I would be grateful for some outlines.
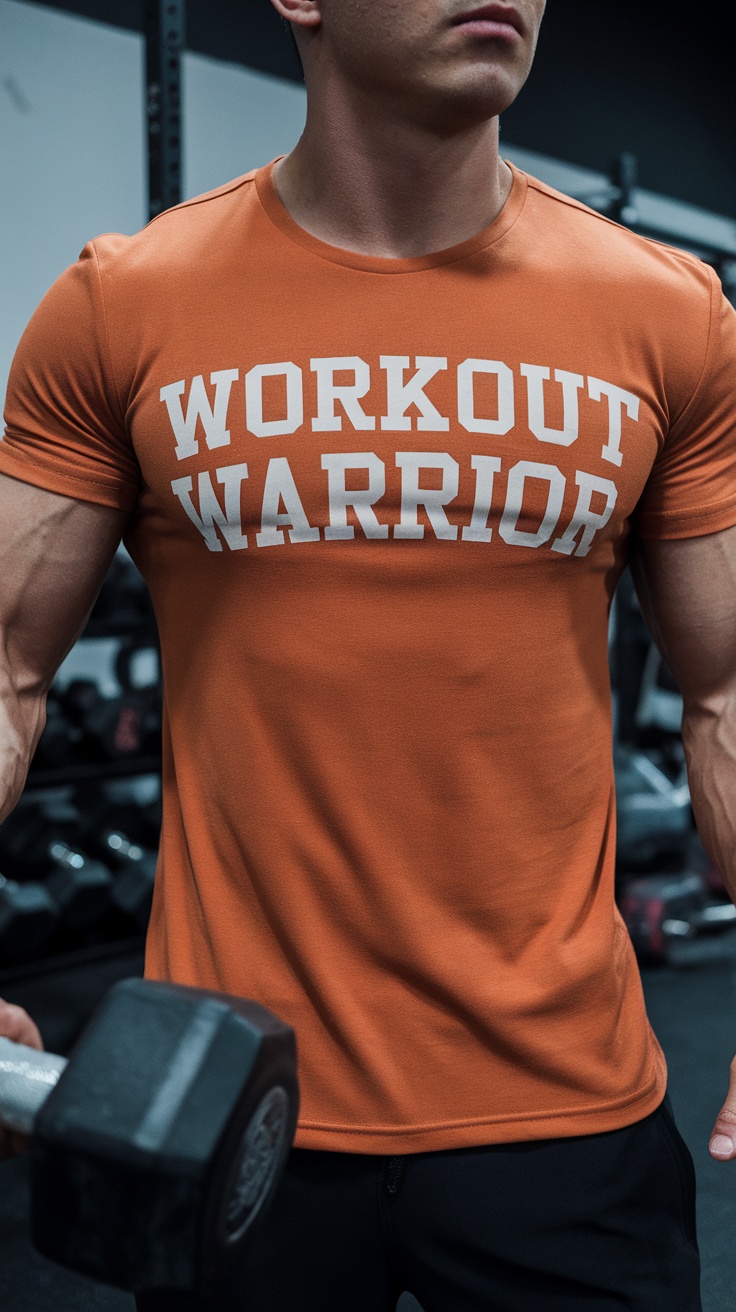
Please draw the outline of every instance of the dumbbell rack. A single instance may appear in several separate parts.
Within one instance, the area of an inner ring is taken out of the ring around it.
[[[25,792],[44,789],[151,774],[161,774],[161,754],[157,753],[113,761],[71,762],[58,767],[35,766],[32,761],[25,787]],[[110,619],[98,620],[93,612],[79,640],[118,638],[124,640],[132,637],[130,627],[126,624],[117,624]],[[137,628],[135,636],[146,638],[152,645],[158,646],[157,632],[153,613]]]
[[[30,805],[45,804],[46,800],[63,799],[75,788],[146,776],[161,776],[161,754],[148,751],[112,759],[72,760],[53,765],[31,764],[19,812],[27,800]],[[119,957],[134,962],[134,971],[140,967],[144,936],[137,933],[129,936],[53,952],[20,962],[0,961],[0,994],[8,996],[8,988],[42,975],[76,970]],[[141,580],[136,607],[126,606],[125,595],[121,599],[121,609],[116,612],[115,580],[125,577],[113,568],[79,641],[99,639],[119,639],[121,646],[126,642],[145,648],[158,647],[156,624],[151,605]],[[114,965],[106,966],[100,968],[109,974]],[[129,586],[132,566],[127,562]]]

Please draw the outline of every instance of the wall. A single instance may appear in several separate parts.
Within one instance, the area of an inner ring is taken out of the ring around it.
[[[733,53],[736,36],[736,12],[732,0],[715,0],[699,9],[687,0],[643,0],[628,6],[609,0],[548,0],[535,66],[525,89],[503,119],[503,128],[510,141],[593,169],[607,171],[610,161],[624,150],[638,155],[642,187],[736,218],[736,136],[734,132]]]
[[[143,97],[143,42],[137,34],[20,0],[0,0],[0,257],[0,397],[4,397],[7,374],[15,345],[29,316],[53,280],[76,257],[87,240],[105,231],[134,232],[146,222]],[[304,88],[258,72],[188,52],[184,57],[185,193],[194,196],[289,150],[299,137],[304,116]]]
[[[508,113],[507,137],[521,146],[605,173],[611,159],[626,149],[638,153],[644,187],[736,218],[736,137],[733,130],[733,52],[736,45],[736,7],[731,0],[709,0],[708,6],[694,7],[691,0],[644,0],[624,6],[616,0],[548,0],[536,65],[526,90]],[[269,0],[187,0],[187,45],[195,51],[300,80],[300,67]],[[133,28],[141,26],[144,0],[47,0],[52,4]]]
[[[134,232],[146,221],[143,85],[143,42],[136,30],[95,21],[25,0],[0,0],[0,279],[0,399],[15,346],[28,317],[54,278],[75,259],[87,239],[106,231]],[[298,138],[304,120],[305,92],[302,85],[189,50],[184,57],[185,195],[196,195],[289,150]],[[609,119],[580,124],[567,143],[531,109],[533,95],[544,97],[544,80],[565,15],[578,0],[550,0],[548,17],[557,23],[540,54],[538,93],[533,79],[518,106],[518,136],[512,133],[514,109],[503,121],[504,154],[558,188],[586,198],[605,189],[606,152],[614,143],[637,146],[628,133],[613,136],[616,102],[612,98]],[[664,231],[693,246],[714,244],[736,256],[736,222],[654,195],[650,190],[636,198],[642,219],[653,233]],[[548,130],[548,151],[560,146],[557,159],[508,143],[525,141],[524,123],[533,118],[539,134]],[[606,65],[579,68],[582,84],[605,76]],[[588,142],[590,158],[599,159],[599,167],[580,168],[580,141]],[[242,0],[246,10],[254,2],[261,17],[271,14],[267,0]],[[550,104],[548,119],[565,119],[564,104]],[[664,132],[672,106],[664,100],[660,113]],[[275,36],[283,47],[285,37],[277,25]],[[573,61],[572,38],[564,57]],[[575,95],[571,68],[569,96]],[[101,0],[85,0],[92,9]],[[713,152],[722,149],[714,137]],[[574,167],[559,160],[578,161]]]

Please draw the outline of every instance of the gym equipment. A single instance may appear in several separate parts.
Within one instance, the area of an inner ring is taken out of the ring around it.
[[[699,953],[678,954],[674,947],[678,943],[691,942],[702,935],[736,927],[736,907],[730,901],[715,902],[711,899],[706,878],[698,873],[671,874],[659,874],[633,878],[625,882],[619,897],[619,908],[626,924],[639,959],[646,962],[676,961],[678,957],[689,962],[697,960]],[[705,959],[715,954],[707,952],[702,954]]]
[[[115,873],[111,895],[113,905],[132,925],[140,933],[145,932],[150,916],[157,861],[157,853],[134,842],[122,829],[115,827],[104,827],[100,830],[94,820],[81,827],[80,835],[84,848],[110,866]]]
[[[115,761],[160,754],[161,722],[158,687],[154,684],[146,687],[125,689],[119,697],[104,697],[93,679],[75,679],[64,689],[53,689],[47,698],[47,720],[33,760],[34,768],[57,768],[84,761]],[[130,670],[137,658],[155,652],[150,644],[126,645],[121,650],[125,658],[119,665]]]
[[[274,1195],[295,1131],[299,1101],[294,1031],[255,1002],[169,984],[127,979],[111,990],[73,1050],[70,1062],[0,1039],[0,1122],[13,1131],[31,1132],[32,1226],[34,1243],[45,1256],[100,1280],[134,1292],[165,1288],[202,1295],[224,1276]]]
[[[147,0],[145,15],[146,27],[146,65],[149,183],[149,217],[153,218],[167,208],[181,202],[182,171],[181,54],[184,46],[185,0]]]
[[[90,833],[99,833],[104,830],[116,830],[126,834],[131,841],[145,848],[158,849],[161,826],[161,802],[160,797],[143,804],[128,797],[124,800],[114,799],[103,786],[97,787],[93,785],[75,791],[74,802],[78,816],[79,833],[85,835],[83,846],[88,842],[91,850],[92,844],[88,837]]]
[[[95,681],[84,679],[72,680],[60,696],[61,705],[70,724],[81,736],[81,751],[88,760],[114,760],[142,755],[152,742],[159,743],[159,721],[154,699],[149,692],[124,693],[120,698],[103,698]]]
[[[56,933],[59,922],[59,911],[49,892],[42,884],[35,882],[20,884],[0,876],[0,964],[13,965],[32,960],[41,954]]]
[[[75,809],[61,802],[33,801],[24,799],[0,826],[0,854],[3,866],[13,878],[20,881],[40,878],[49,873],[51,863],[47,850],[50,841],[72,842],[76,831],[77,815]]]
[[[81,756],[82,732],[78,725],[72,723],[66,715],[60,699],[53,688],[47,696],[46,711],[46,722],[33,759],[33,768],[58,768],[76,760]]]
[[[623,152],[612,161],[610,172],[611,190],[610,215],[616,222],[629,226],[637,225],[639,216],[636,208],[635,195],[638,178],[638,158],[630,152]]]
[[[681,865],[692,831],[692,816],[689,790],[684,769],[674,782],[649,754],[639,751],[627,744],[619,743],[614,748],[617,814],[617,859],[619,868],[641,870],[663,861]]]
[[[110,908],[113,891],[113,881],[110,871],[100,862],[89,858],[85,854],[63,842],[56,841],[49,844],[49,855],[54,864],[52,871],[45,880],[46,888],[58,907],[62,921],[68,929],[79,932],[87,931],[103,920]]]
[[[659,729],[663,734],[680,735],[683,715],[683,701],[678,687],[655,644],[651,642],[643,670],[636,713],[636,723],[639,730]]]
[[[0,830],[0,850],[7,868],[20,881],[41,879],[58,908],[63,926],[75,932],[84,932],[103,920],[110,908],[113,881],[109,869],[99,861],[92,859],[79,849],[76,839],[79,822],[78,814],[74,808],[60,802],[52,804],[46,802],[20,808],[9,817]]]

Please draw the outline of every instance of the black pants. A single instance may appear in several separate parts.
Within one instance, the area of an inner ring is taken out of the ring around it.
[[[294,1150],[276,1200],[248,1249],[237,1278],[223,1295],[206,1305],[164,1293],[139,1298],[139,1312],[279,1312],[394,1312],[401,1291],[412,1291],[426,1312],[700,1312],[699,1263],[695,1229],[695,1185],[693,1163],[666,1103],[646,1119],[619,1131],[576,1138],[391,1157]]]

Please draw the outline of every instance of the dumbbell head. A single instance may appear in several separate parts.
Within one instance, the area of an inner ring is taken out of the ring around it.
[[[129,838],[145,847],[157,848],[161,826],[161,803],[159,798],[143,804],[132,800],[119,801],[110,796],[104,787],[86,784],[84,789],[77,790],[75,801],[79,816],[78,831],[82,845],[91,848],[104,830],[117,829],[125,833]]]
[[[71,721],[81,731],[83,752],[91,759],[123,759],[140,754],[150,737],[151,696],[140,693],[130,693],[111,698],[102,696],[94,680],[79,680],[71,681],[61,696],[63,709]]]
[[[669,928],[677,922],[687,927],[691,922],[694,930],[698,914],[704,906],[707,898],[705,882],[700,874],[691,873],[658,874],[628,879],[619,893],[619,907],[638,957],[645,961],[659,961],[667,959],[669,942],[672,937]]]
[[[122,928],[144,932],[149,922],[157,862],[157,853],[133,841],[123,829],[106,825],[104,814],[101,828],[95,817],[80,824],[82,835],[82,845],[115,871],[111,892],[112,905],[120,917]]]
[[[82,732],[78,725],[71,721],[55,693],[52,689],[47,696],[46,707],[46,722],[33,759],[33,767],[38,768],[55,768],[61,765],[66,765],[78,758],[79,747],[82,741]]]
[[[66,687],[58,694],[62,706],[65,712],[76,722],[83,722],[105,703],[95,679],[79,678],[70,681]]]
[[[113,988],[72,1054],[72,1059],[35,1120],[32,1146],[34,1242],[44,1255],[101,1280],[134,1292],[164,1288],[202,1294],[225,1276],[252,1227],[271,1201],[294,1135],[298,1106],[294,1035],[290,1028],[255,1003],[171,985],[129,980]]]
[[[33,959],[43,951],[57,930],[59,919],[59,913],[55,903],[42,884],[35,882],[20,884],[0,876],[0,964],[14,964]]]
[[[143,868],[137,870],[132,868],[119,874],[114,879],[111,897],[119,934],[144,934],[149,924],[153,902],[154,882],[153,874],[147,869]]]
[[[45,882],[49,893],[58,906],[63,922],[71,930],[84,931],[101,922],[111,907],[113,881],[110,872],[101,862],[91,859],[66,843],[59,841],[51,844],[49,849],[54,863],[51,872]]]
[[[22,802],[0,827],[0,851],[7,874],[19,879],[44,876],[54,869],[55,863],[50,850],[53,844],[58,841],[70,843],[74,840],[78,825],[78,815],[74,808],[63,802],[34,801]]]

